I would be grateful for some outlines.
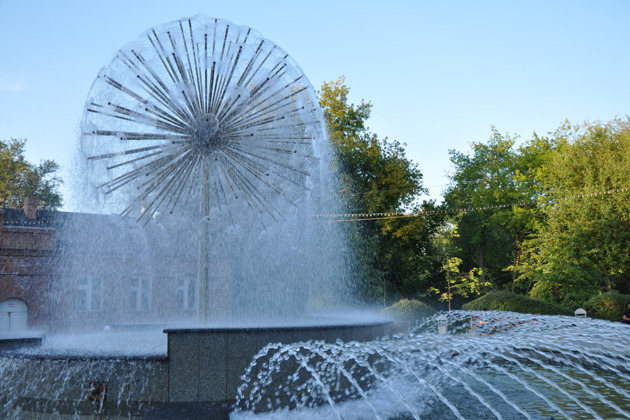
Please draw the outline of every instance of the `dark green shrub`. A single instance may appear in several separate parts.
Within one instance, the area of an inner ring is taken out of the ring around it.
[[[621,321],[623,313],[630,301],[630,295],[625,295],[614,292],[610,292],[603,294],[594,296],[586,302],[585,307],[588,317],[613,321]]]
[[[508,311],[522,313],[552,315],[573,315],[573,311],[565,307],[548,302],[509,292],[501,291],[487,294],[463,305],[461,309],[468,310],[495,310]]]
[[[437,312],[434,308],[424,303],[417,300],[402,299],[395,304],[382,310],[382,315],[398,320],[408,320],[414,322],[420,319],[432,316]]]

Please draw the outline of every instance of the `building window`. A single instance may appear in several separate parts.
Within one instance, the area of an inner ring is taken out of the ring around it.
[[[78,280],[77,309],[80,311],[97,311],[101,310],[102,288],[102,283],[100,278],[86,277],[88,278],[82,278]]]
[[[177,298],[177,304],[178,310],[190,310],[194,309],[195,301],[195,291],[196,283],[194,277],[186,277],[178,279]]]
[[[131,279],[130,292],[130,309],[133,311],[147,311],[150,309],[151,283],[149,278],[138,277],[134,277]]]

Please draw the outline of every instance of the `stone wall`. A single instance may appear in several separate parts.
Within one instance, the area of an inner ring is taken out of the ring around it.
[[[2,379],[0,386],[0,417],[9,418],[47,419],[52,418],[140,418],[156,404],[167,401],[167,390],[168,376],[167,361],[163,358],[72,358],[0,356],[0,371]]]
[[[361,323],[341,325],[321,325],[290,327],[244,328],[167,329],[169,370],[168,402],[232,402],[236,397],[237,389],[241,382],[241,376],[254,357],[262,348],[271,343],[291,343],[318,340],[332,343],[338,340],[364,342],[388,335],[391,321],[374,321]]]

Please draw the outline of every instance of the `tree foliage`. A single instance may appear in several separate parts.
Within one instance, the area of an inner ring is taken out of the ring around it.
[[[445,200],[450,210],[465,209],[450,220],[459,233],[451,239],[452,254],[462,259],[464,271],[477,266],[483,269],[496,290],[507,289],[575,308],[592,296],[612,288],[626,292],[630,291],[630,215],[630,186],[627,181],[630,177],[630,121],[626,118],[609,122],[572,126],[567,122],[555,132],[543,137],[534,134],[532,139],[515,148],[515,140],[494,131],[487,144],[473,143],[471,154],[452,151],[451,158],[454,168]]]
[[[545,223],[540,225],[537,236],[528,242],[531,270],[520,275],[530,275],[534,284],[531,295],[573,306],[580,305],[591,296],[614,287],[627,292],[630,288],[630,255],[627,250],[630,243],[630,193],[628,182],[630,178],[630,120],[626,118],[604,123],[587,124],[576,127],[566,126],[559,137],[565,144],[544,167],[548,204],[544,206],[546,218]]]
[[[345,79],[341,78],[334,82],[324,83],[319,94],[333,149],[335,153],[342,194],[346,200],[348,212],[363,214],[434,210],[435,206],[432,202],[419,203],[419,197],[427,191],[422,184],[422,174],[418,167],[406,157],[403,143],[380,138],[368,131],[365,123],[371,113],[371,103],[362,101],[360,105],[349,104],[348,99],[349,88],[345,84]],[[354,244],[358,275],[362,281],[364,294],[376,299],[392,293],[395,297],[416,295],[421,288],[422,279],[432,264],[429,259],[432,234],[440,223],[436,217],[416,217],[404,219],[363,220],[348,229]]]
[[[434,287],[430,287],[429,291],[439,295],[439,301],[448,301],[448,309],[451,310],[451,302],[454,295],[459,295],[466,298],[473,296],[477,296],[481,293],[483,288],[490,286],[490,282],[483,280],[482,271],[478,268],[474,268],[467,272],[461,272],[460,267],[462,260],[456,257],[451,257],[446,262],[442,268],[446,278],[446,287],[442,289]]]
[[[591,297],[610,290],[630,293],[630,141],[630,118],[616,119],[610,122],[573,126],[566,122],[556,131],[543,136],[535,134],[528,140],[500,133],[493,127],[488,142],[474,142],[468,151],[450,150],[452,170],[442,206],[418,200],[425,193],[419,168],[406,157],[403,143],[379,138],[365,127],[373,106],[364,100],[358,105],[350,104],[344,78],[322,85],[320,100],[328,126],[348,212],[364,214],[408,212],[424,212],[422,217],[396,218],[373,218],[349,225],[348,231],[354,241],[358,275],[363,281],[364,291],[368,296],[394,298],[423,296],[432,291],[449,301],[457,293],[470,296],[486,290],[508,290],[575,309]],[[448,217],[435,215],[437,209],[447,210]]]
[[[406,157],[404,145],[397,141],[381,140],[375,134],[368,132],[365,123],[371,112],[371,104],[362,101],[360,105],[348,104],[349,89],[345,84],[345,80],[341,78],[334,82],[324,83],[319,93],[321,105],[337,160],[340,175],[342,179],[342,189],[349,205],[349,210],[355,212],[373,212],[392,211],[412,206],[415,200],[427,190],[422,186],[422,174],[418,167]]]
[[[25,197],[30,196],[38,199],[39,207],[45,209],[56,209],[61,205],[62,199],[58,189],[62,182],[57,173],[59,165],[52,160],[43,160],[37,165],[27,162],[24,155],[26,140],[12,139],[0,141],[0,207],[17,208],[22,207]]]
[[[489,280],[497,287],[502,287],[512,283],[512,277],[504,269],[515,262],[520,252],[520,245],[532,229],[532,221],[535,216],[530,204],[536,193],[531,174],[533,170],[531,163],[534,158],[533,153],[522,153],[514,147],[517,138],[501,134],[493,128],[491,137],[487,143],[472,143],[471,152],[467,154],[452,150],[450,152],[453,171],[450,176],[450,184],[445,194],[445,205],[453,212],[452,223],[456,224],[459,235],[454,238],[456,254],[463,261],[463,270],[470,270],[477,267],[483,271],[483,278]],[[527,144],[523,150],[535,149],[532,144]]]

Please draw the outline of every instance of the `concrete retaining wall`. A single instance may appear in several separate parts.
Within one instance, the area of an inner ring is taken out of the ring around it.
[[[359,325],[257,328],[164,329],[168,336],[168,357],[83,357],[55,355],[20,355],[14,352],[0,353],[0,418],[47,419],[53,413],[59,419],[72,418],[168,418],[173,408],[197,413],[227,416],[243,374],[255,355],[269,343],[291,343],[313,340],[330,342],[341,341],[368,341],[389,334],[389,322],[375,322]]]
[[[334,342],[339,339],[343,341],[369,341],[388,334],[389,322],[375,322],[361,325],[256,328],[174,329],[167,329],[168,339],[169,378],[168,395],[170,402],[222,402],[234,400],[241,376],[256,354],[269,343],[292,343],[311,340]]]
[[[0,418],[48,419],[53,412],[60,418],[77,418],[77,416],[106,416],[136,418],[151,409],[153,403],[167,401],[168,365],[166,358],[127,358],[119,359],[91,358],[31,357],[6,356],[0,358],[0,371],[2,375],[2,382],[0,396]]]

